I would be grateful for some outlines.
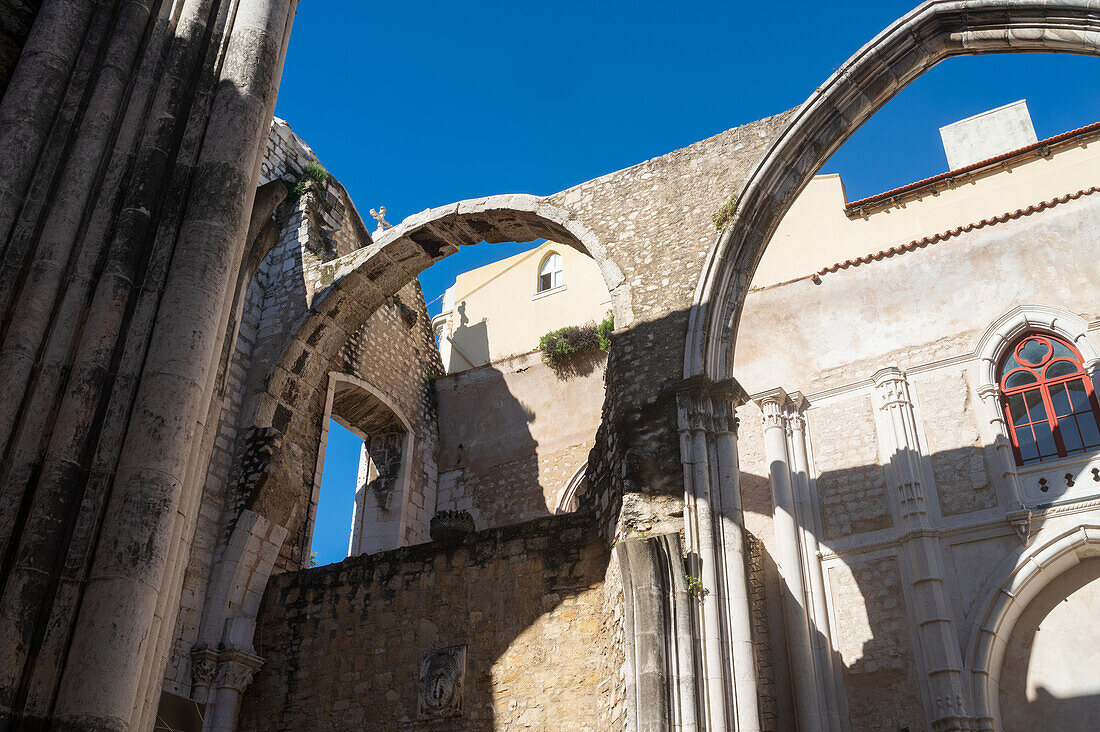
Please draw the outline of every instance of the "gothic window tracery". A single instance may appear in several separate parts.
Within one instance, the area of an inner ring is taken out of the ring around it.
[[[1100,449],[1100,407],[1078,351],[1066,341],[1054,336],[1040,333],[1028,333],[1014,343],[1001,364],[998,374],[1006,418],[1017,464],[1021,466]]]

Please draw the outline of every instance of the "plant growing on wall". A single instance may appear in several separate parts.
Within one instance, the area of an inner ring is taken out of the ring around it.
[[[609,350],[611,344],[610,335],[614,328],[613,316],[610,312],[600,324],[590,323],[580,326],[568,326],[547,333],[540,339],[539,346],[544,362],[553,367],[562,365],[577,354],[598,349],[605,352]]]
[[[709,594],[709,590],[704,587],[701,579],[690,575],[685,575],[685,579],[687,586],[687,590],[689,595],[696,599],[701,600]]]
[[[736,208],[738,198],[734,193],[723,206],[711,216],[716,231],[721,232],[728,226],[733,217],[734,212]]]
[[[610,349],[611,343],[611,334],[614,329],[614,317],[612,312],[608,311],[607,315],[604,320],[599,323],[596,327],[596,332],[598,343],[600,350],[606,352]]]
[[[289,187],[288,198],[295,201],[308,192],[323,185],[327,182],[329,175],[328,171],[318,163],[310,161],[304,166],[302,174],[294,185]]]

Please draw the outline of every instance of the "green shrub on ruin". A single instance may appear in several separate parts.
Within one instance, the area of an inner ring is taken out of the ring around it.
[[[712,215],[712,220],[716,231],[721,232],[727,227],[732,220],[737,204],[737,194],[733,194],[729,199],[719,210]]]

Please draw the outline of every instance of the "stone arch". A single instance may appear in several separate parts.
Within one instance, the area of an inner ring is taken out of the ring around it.
[[[984,601],[976,606],[981,609],[971,625],[966,667],[970,670],[974,713],[981,730],[1002,730],[998,689],[1002,665],[1007,644],[1018,619],[1028,604],[1053,580],[1085,559],[1100,557],[1100,525],[1082,525],[1044,542],[1039,540],[1035,546],[1020,557],[1009,556],[983,590]]]
[[[430,266],[465,246],[485,242],[526,242],[544,238],[578,249],[597,260],[609,290],[617,325],[629,324],[633,318],[629,288],[619,267],[607,257],[605,249],[590,230],[564,210],[532,195],[518,194],[467,200],[417,213],[379,235],[371,245],[328,263],[320,274],[321,280],[332,282],[315,297],[301,322],[289,330],[294,333],[271,371],[256,411],[256,428],[272,427],[288,444],[299,448],[291,454],[316,455],[326,403],[329,373],[340,370],[337,357],[341,347],[384,301]],[[298,505],[287,496],[313,484],[315,470],[311,458],[305,457],[297,464],[287,459],[273,460],[268,477],[249,499],[248,508],[287,528],[303,519],[297,515]]]
[[[398,403],[381,389],[368,381],[352,374],[330,372],[321,436],[311,494],[310,513],[306,518],[306,544],[311,541],[318,501],[330,419],[340,421],[343,426],[363,440],[370,440],[370,424],[377,425],[384,421],[396,422],[404,433],[401,451],[400,495],[396,496],[398,511],[397,541],[405,534],[406,516],[404,510],[408,500],[416,434],[413,424]],[[351,554],[355,554],[356,533],[353,526]],[[356,508],[361,509],[360,497],[357,495]]]
[[[1079,316],[1059,308],[1040,305],[1021,305],[1007,312],[991,325],[981,337],[975,351],[981,362],[979,390],[995,387],[998,381],[996,373],[997,365],[1005,355],[1006,348],[1018,337],[1027,331],[1034,330],[1065,338],[1078,349],[1090,373],[1096,371],[1100,361],[1100,353],[1088,337],[1088,322]]]
[[[556,501],[553,513],[558,514],[567,513],[577,510],[579,497],[587,490],[587,480],[588,462],[586,461],[574,473],[560,493]]]
[[[769,240],[791,204],[829,157],[869,118],[912,81],[947,57],[990,53],[1049,52],[1100,55],[1100,18],[1090,0],[929,0],[896,21],[856,53],[807,99],[758,163],[740,193],[733,219],[710,249],[692,303],[684,361],[685,377],[704,375],[716,381],[732,376],[733,349],[739,318],[755,269]]]

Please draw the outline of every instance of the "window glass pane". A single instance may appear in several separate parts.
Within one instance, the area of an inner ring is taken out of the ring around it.
[[[1044,374],[1046,378],[1052,378],[1074,374],[1078,371],[1077,366],[1074,362],[1063,360],[1057,360],[1047,367]]]
[[[1040,422],[1032,425],[1035,435],[1040,456],[1045,457],[1053,456],[1058,454],[1057,447],[1052,433],[1049,424],[1045,422]]]
[[[1065,448],[1069,452],[1079,451],[1083,449],[1083,444],[1076,420],[1071,416],[1059,420],[1058,425]]]
[[[1022,366],[1016,358],[1014,354],[1010,354],[1007,359],[1006,359],[1002,369],[1002,373],[1007,373]]]
[[[1014,427],[1028,423],[1027,412],[1024,403],[1023,394],[1012,394],[1007,397],[1009,409]]]
[[[1052,340],[1051,342],[1054,348],[1053,358],[1065,358],[1076,361],[1076,357],[1070,349],[1064,344],[1058,341]]]
[[[1017,351],[1020,360],[1032,365],[1038,364],[1044,361],[1051,349],[1045,342],[1037,339],[1028,339],[1023,347]]]
[[[552,274],[542,274],[539,279],[539,291],[544,291],[552,288],[552,284],[551,286]]]
[[[1029,383],[1033,383],[1037,380],[1035,375],[1031,372],[1023,370],[1012,372],[1005,381],[1004,388],[1014,388]]]
[[[1023,392],[1027,406],[1031,422],[1045,421],[1047,419],[1046,410],[1039,389]]]
[[[562,271],[560,269],[553,271],[552,275],[553,287],[559,287],[562,283]]]
[[[1067,394],[1065,384],[1053,384],[1049,389],[1055,413],[1059,417],[1070,414],[1074,411],[1071,405],[1069,396]]]
[[[1039,455],[1030,427],[1016,427],[1016,434],[1019,450],[1022,457],[1025,461],[1037,459]]]
[[[1065,384],[1075,412],[1083,412],[1091,409],[1084,383],[1081,379],[1076,379]]]
[[[1083,442],[1086,447],[1091,449],[1100,445],[1100,434],[1094,414],[1090,412],[1077,416],[1077,421],[1082,436]]]

